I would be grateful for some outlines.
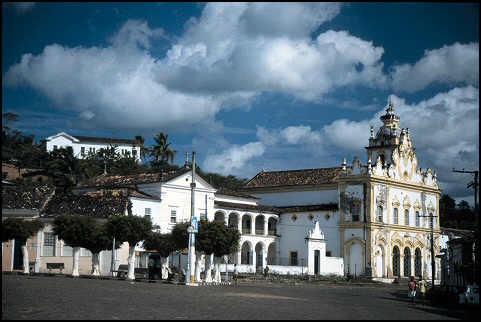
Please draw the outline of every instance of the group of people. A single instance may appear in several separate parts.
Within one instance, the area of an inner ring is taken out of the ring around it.
[[[160,258],[154,257],[155,256],[150,256],[149,261],[149,279],[155,279],[155,275],[156,276],[160,279],[162,279],[161,263]]]
[[[420,275],[418,283],[414,280],[414,276],[411,276],[409,281],[408,282],[408,297],[410,298],[410,302],[411,306],[415,306],[416,304],[416,295],[418,292],[419,296],[419,305],[425,307],[425,295],[427,288],[427,283],[425,279],[421,276]]]

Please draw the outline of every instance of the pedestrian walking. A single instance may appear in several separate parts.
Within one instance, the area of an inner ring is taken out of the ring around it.
[[[417,285],[417,292],[419,293],[419,297],[420,305],[421,306],[425,307],[425,293],[427,289],[427,283],[425,279],[421,276],[420,275]]]
[[[416,283],[414,280],[414,276],[411,276],[409,281],[408,284],[408,296],[410,299],[411,306],[414,306],[416,301],[415,302],[416,290]]]
[[[235,282],[236,285],[238,281],[238,270],[236,264],[234,264],[234,267],[233,278]]]

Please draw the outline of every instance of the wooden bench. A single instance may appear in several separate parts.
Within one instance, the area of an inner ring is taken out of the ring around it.
[[[137,278],[137,276],[143,278],[148,278],[149,273],[149,269],[146,267],[137,267],[135,268],[134,269],[134,273]]]
[[[36,263],[35,261],[30,261],[29,264],[29,272],[33,272],[35,271],[35,267]]]
[[[49,270],[49,274],[51,274],[52,269],[58,269],[60,270],[60,274],[62,274],[62,270],[66,268],[65,267],[64,263],[46,263],[47,270],[48,268]]]
[[[127,275],[128,271],[128,265],[126,264],[120,264],[117,270],[112,270],[112,276],[115,273],[117,273],[117,277],[122,277],[126,275]]]

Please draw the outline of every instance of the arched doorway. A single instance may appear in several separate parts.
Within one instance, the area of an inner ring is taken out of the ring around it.
[[[251,248],[249,244],[250,243],[244,242],[241,249],[241,264],[250,265],[252,262],[250,256],[251,252]]]
[[[399,246],[394,246],[393,251],[392,258],[393,276],[400,276],[400,251],[398,247]]]
[[[422,276],[422,257],[421,250],[418,248],[416,248],[415,253],[415,261],[414,265],[415,272],[415,276]]]
[[[316,275],[320,274],[320,261],[321,255],[320,257],[320,252],[319,250],[315,250],[314,253],[314,274]]]
[[[411,276],[411,253],[409,248],[407,247],[405,247],[404,252],[404,276]]]

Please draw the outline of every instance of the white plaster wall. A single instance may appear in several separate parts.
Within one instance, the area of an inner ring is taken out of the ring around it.
[[[267,193],[256,194],[257,197],[261,198],[258,203],[258,204],[282,207],[285,206],[308,205],[312,205],[332,203],[338,203],[338,189],[334,189],[332,190],[304,191],[300,192],[289,192]]]

